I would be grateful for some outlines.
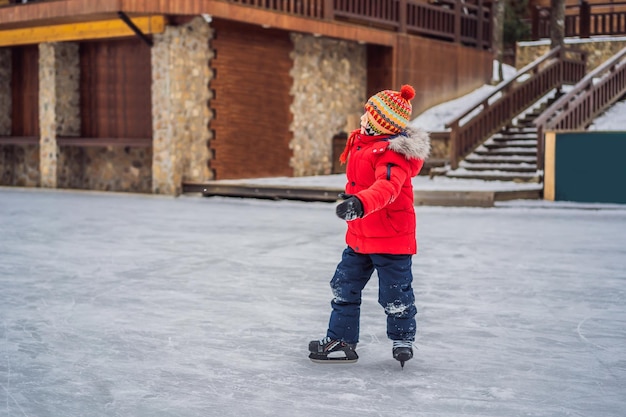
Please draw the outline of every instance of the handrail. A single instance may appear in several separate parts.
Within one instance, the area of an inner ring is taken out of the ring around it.
[[[490,95],[482,99],[474,105],[468,108],[465,112],[446,123],[444,127],[449,128],[460,123],[460,121],[470,114],[476,111],[479,106],[487,104],[490,99],[498,94],[500,94],[508,89],[521,78],[531,71],[536,72],[536,69],[542,64],[559,53],[560,48],[558,47],[551,50],[536,60],[528,64],[517,72],[513,78],[500,82],[495,88]]]
[[[491,43],[491,9],[480,2],[473,3],[465,3],[454,0],[439,0],[435,2],[429,3],[423,1],[405,0],[407,3],[406,32],[411,33],[470,44],[480,48],[489,48]]]
[[[232,3],[310,18],[344,22],[402,33],[415,34],[473,46],[480,49],[489,49],[491,45],[491,9],[483,4],[483,0],[467,3],[460,0],[440,0],[430,3],[419,0],[225,0]]]
[[[460,160],[470,153],[479,145],[542,97],[554,89],[559,88],[565,83],[575,83],[585,75],[585,69],[586,53],[578,50],[562,47],[557,47],[520,70],[516,74],[514,78],[500,83],[491,94],[444,125],[450,129],[450,164],[452,169],[456,169]],[[579,59],[570,58],[571,55],[578,55]]]
[[[590,3],[586,0],[578,4],[565,6],[567,11],[564,17],[564,37],[571,37],[579,36],[582,38],[587,38],[598,35],[622,35],[626,34],[626,1],[621,1],[602,3]],[[550,8],[546,7],[536,6],[531,9],[531,15],[532,39],[536,40],[550,37]],[[569,13],[570,9],[578,12]]]
[[[544,131],[549,130],[577,130],[585,127],[592,122],[594,118],[607,109],[626,93],[626,48],[623,49],[588,74],[575,85],[573,89],[556,101],[537,118],[534,123],[537,128],[538,146],[538,167],[543,165],[543,149]]]
[[[558,115],[562,110],[567,110],[569,103],[581,93],[586,91],[595,84],[592,82],[600,75],[605,72],[609,72],[613,71],[618,61],[620,61],[626,54],[626,48],[624,48],[610,59],[606,61],[589,73],[577,83],[571,91],[562,96],[543,112],[534,122],[535,126],[540,127],[554,127],[554,117]]]

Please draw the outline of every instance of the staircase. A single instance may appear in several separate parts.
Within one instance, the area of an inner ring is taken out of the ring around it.
[[[626,47],[590,72],[586,74],[586,53],[580,50],[557,47],[517,72],[514,78],[498,85],[492,94],[444,125],[450,129],[449,159],[445,167],[431,169],[430,176],[441,175],[451,178],[494,180],[513,182],[539,183],[543,181],[544,156],[543,133],[550,130],[585,130],[595,118],[626,94]],[[567,93],[562,94],[563,86],[572,86]]]
[[[536,129],[524,126],[507,126],[500,132],[489,139],[459,164],[459,168],[446,174],[449,178],[456,178],[526,182],[539,182],[536,163],[537,153],[537,134]]]
[[[451,171],[449,167],[433,168],[430,173],[431,177],[437,175],[460,179],[476,179],[488,181],[512,181],[518,183],[540,183],[542,179],[537,167],[537,129],[532,122],[561,95],[553,92],[547,100],[543,100],[521,115],[513,120],[484,143],[476,148],[473,152],[460,162],[458,169]]]

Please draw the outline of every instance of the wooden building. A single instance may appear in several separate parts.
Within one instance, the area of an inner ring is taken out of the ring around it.
[[[52,0],[0,5],[0,185],[128,191],[178,195],[183,183],[247,177],[321,175],[331,173],[333,165],[332,137],[357,127],[366,97],[382,89],[399,89],[404,82],[415,86],[414,115],[434,105],[469,92],[492,78],[491,10],[479,0],[474,2],[403,0],[341,1],[315,0]]]

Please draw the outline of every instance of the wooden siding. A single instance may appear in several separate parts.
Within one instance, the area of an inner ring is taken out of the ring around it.
[[[28,45],[12,48],[12,78],[11,82],[12,88],[12,127],[11,136],[18,137],[39,137],[39,73],[39,53],[37,45]]]
[[[135,38],[90,42],[80,43],[80,61],[81,79],[80,84],[82,137],[90,138],[127,139],[144,139],[148,141],[152,138],[151,94],[151,63],[150,48],[139,39]]]
[[[375,45],[367,45],[367,80],[366,93],[368,97],[382,90],[393,88],[393,48]]]
[[[289,93],[293,80],[289,73],[293,63],[289,55],[293,47],[287,32],[274,30],[266,30],[259,27],[215,19],[213,26],[215,32],[211,45],[217,56],[210,62],[214,75],[210,85],[215,97],[210,101],[214,116],[210,124],[215,136],[210,142],[214,157],[210,164],[216,179],[225,179],[276,176],[293,176],[293,169],[288,165],[293,152],[288,148],[292,137],[289,127],[292,120],[290,111],[291,97]]]
[[[396,71],[394,82],[394,88],[398,88],[403,84],[408,83],[414,86],[416,91],[416,96],[413,102],[413,117],[428,108],[450,99],[458,97],[462,94],[468,93],[484,84],[489,83],[491,77],[493,61],[493,56],[491,52],[469,48],[465,48],[457,44],[408,36],[399,36],[394,58]]]

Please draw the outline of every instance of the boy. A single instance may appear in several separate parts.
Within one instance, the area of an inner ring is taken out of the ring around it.
[[[387,337],[393,341],[392,356],[404,366],[404,362],[413,357],[412,345],[416,332],[416,310],[412,282],[412,255],[417,252],[415,214],[411,179],[418,174],[430,152],[430,142],[428,134],[422,130],[407,127],[412,111],[410,100],[416,95],[413,87],[404,84],[400,91],[384,90],[369,98],[365,106],[365,112],[361,118],[361,127],[350,134],[340,160],[347,163],[346,172],[347,179],[346,192],[339,196],[345,200],[336,207],[337,216],[347,221],[346,248],[330,284],[333,292],[332,309],[326,337],[309,342],[310,359],[316,362],[356,362],[358,358],[356,351],[359,333],[361,293],[376,268],[379,279],[379,301],[387,316]]]

